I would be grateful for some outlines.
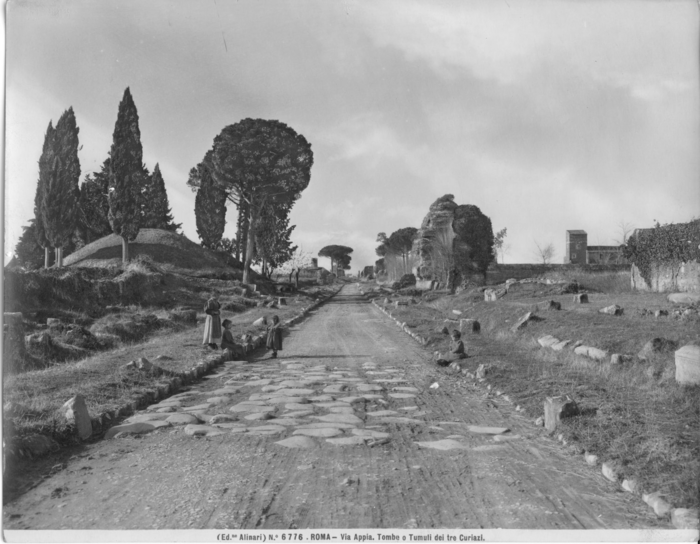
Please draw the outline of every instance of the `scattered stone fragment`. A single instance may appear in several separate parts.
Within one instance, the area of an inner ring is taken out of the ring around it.
[[[550,346],[551,349],[555,351],[561,351],[568,346],[571,342],[571,340],[564,340]]]
[[[584,356],[598,361],[602,361],[606,360],[609,356],[608,352],[604,350],[590,346],[580,345],[574,349],[574,353],[578,355]]]
[[[538,342],[540,346],[545,347],[551,347],[551,346],[560,342],[560,340],[556,338],[551,335],[546,335],[539,338],[538,338],[537,342]]]
[[[654,492],[656,493],[644,494],[642,496],[643,501],[649,505],[654,511],[658,517],[662,517],[669,513],[672,509],[672,506],[666,501],[662,497],[661,492]]]
[[[298,429],[293,432],[293,435],[300,435],[313,437],[326,438],[334,437],[343,434],[343,431],[338,428],[328,427],[330,428],[304,429]]]
[[[544,419],[543,417],[539,417],[535,420],[534,424],[537,426],[544,426]]]
[[[486,377],[490,372],[492,367],[490,364],[487,364],[481,363],[477,369],[476,374],[477,379],[482,379]]]
[[[515,323],[511,329],[513,332],[517,332],[527,326],[530,321],[534,321],[539,319],[532,312],[528,312]]]
[[[626,491],[630,493],[635,494],[639,491],[639,486],[637,481],[632,479],[624,479],[622,482],[621,487]]]
[[[248,432],[248,428],[244,426],[240,427],[233,427],[230,429],[230,433],[233,434],[237,434],[246,433]],[[224,424],[219,424],[216,426],[222,426],[226,424]]]
[[[599,313],[603,313],[605,314],[619,316],[619,315],[623,315],[624,311],[620,306],[616,305],[613,305],[606,307],[599,310]]]
[[[677,349],[679,345],[675,341],[663,338],[654,338],[645,344],[641,351],[637,355],[638,359],[643,360],[648,360],[656,354],[668,353]]]
[[[409,411],[413,411],[418,409],[418,407],[416,406],[410,406],[406,407],[400,407],[399,410]]]
[[[545,427],[550,433],[555,431],[560,422],[563,418],[575,416],[579,413],[578,405],[568,396],[547,397],[544,403],[545,421]]]
[[[75,426],[78,435],[83,441],[92,435],[92,428],[91,419],[83,396],[78,394],[66,402],[62,407],[62,411],[67,422]]]
[[[598,456],[587,452],[583,455],[585,460],[588,465],[593,466],[597,465],[598,461]]]
[[[619,475],[615,467],[612,463],[608,462],[604,462],[601,467],[603,476],[609,480],[613,482],[617,483],[619,479]]]
[[[306,436],[293,436],[280,441],[274,443],[288,448],[303,449],[309,449],[317,447],[317,443],[310,438]]]
[[[697,508],[693,509],[680,508],[672,509],[671,516],[671,522],[676,529],[694,530],[697,531],[700,526],[699,521],[699,513]]]
[[[458,449],[468,449],[468,446],[463,443],[456,440],[450,439],[443,439],[437,441],[415,442],[419,447],[439,450],[446,451]]]

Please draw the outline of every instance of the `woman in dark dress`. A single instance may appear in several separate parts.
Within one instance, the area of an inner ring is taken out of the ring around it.
[[[235,342],[234,343],[233,335],[230,329],[232,323],[229,319],[225,319],[222,324],[223,328],[221,347],[222,350],[228,350],[228,360],[235,360],[235,356],[239,348]]]
[[[266,347],[272,350],[272,358],[277,358],[277,351],[282,349],[282,335],[281,324],[277,315],[272,317],[272,323],[268,327],[268,331]]]
[[[222,335],[222,331],[220,313],[220,305],[217,299],[213,295],[205,305],[204,310],[207,315],[205,325],[203,343],[213,349],[218,349],[217,343],[221,340]]]

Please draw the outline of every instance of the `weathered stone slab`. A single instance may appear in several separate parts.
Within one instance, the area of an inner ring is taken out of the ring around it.
[[[272,398],[267,401],[270,404],[287,404],[291,403],[302,404],[310,404],[309,400],[303,397],[287,396]]]
[[[264,405],[242,404],[242,403],[231,407],[229,410],[232,412],[273,412],[276,408],[273,406]]]
[[[700,293],[672,293],[667,296],[667,301],[674,303],[681,303],[690,304],[700,302]]]
[[[92,425],[90,416],[83,396],[78,394],[66,402],[62,407],[63,412],[67,422],[72,423],[75,427],[78,435],[80,439],[84,440],[90,437],[92,433]]]
[[[367,394],[362,395],[362,396],[364,399],[369,400],[381,399],[383,395],[367,393],[369,394]]]
[[[152,421],[150,422],[141,422],[125,424],[112,427],[108,429],[104,436],[105,439],[110,439],[120,433],[143,434],[151,432],[161,426],[169,426],[169,423],[161,421]]]
[[[313,418],[324,422],[337,423],[358,424],[362,424],[362,420],[355,415],[347,414],[329,414],[322,416],[312,416]]]
[[[574,349],[574,353],[578,355],[584,356],[598,361],[605,361],[609,356],[608,352],[604,350],[590,346],[580,345]]]
[[[354,414],[354,409],[350,406],[346,405],[342,407],[332,407],[327,409],[331,413],[336,413],[341,414],[345,413]]]
[[[297,411],[289,411],[284,413],[283,416],[287,418],[302,418],[313,414],[313,410],[301,410]]]
[[[227,422],[215,423],[207,422],[211,425],[215,427],[220,428],[231,430],[236,429],[242,429],[247,430],[247,428],[244,424],[233,422]]]
[[[266,420],[273,419],[274,416],[268,412],[259,412],[257,413],[251,413],[247,415],[243,416],[244,419],[250,421],[261,421]]]
[[[312,437],[327,438],[338,436],[343,434],[343,431],[337,428],[333,428],[329,427],[330,428],[304,429],[298,429],[293,432],[293,435],[300,435]]]
[[[285,396],[289,396],[293,397],[298,396],[305,396],[314,394],[316,392],[312,389],[304,388],[283,388],[272,394],[272,397]]]
[[[391,434],[384,432],[376,431],[368,429],[352,429],[352,434],[358,436],[366,438],[376,439],[380,439],[389,438]]]
[[[675,378],[678,383],[684,385],[695,385],[700,384],[700,346],[689,344],[681,348],[675,352]]]
[[[538,319],[532,312],[528,312],[515,323],[511,329],[514,333],[526,327],[529,322],[534,321]]]
[[[207,403],[209,403],[213,405],[218,404],[224,404],[228,402],[230,402],[231,398],[227,396],[215,396],[217,397],[212,397],[207,399]]]
[[[278,425],[287,426],[296,426],[300,424],[300,420],[295,418],[275,418],[271,420],[271,423]]]
[[[173,425],[178,425],[197,424],[201,421],[195,416],[191,414],[183,413],[177,413],[172,415],[171,415],[164,420]]]
[[[277,391],[284,388],[286,386],[280,385],[269,385],[261,387],[261,391],[264,393],[269,393]]]
[[[349,436],[351,437],[333,438],[326,439],[326,442],[338,446],[358,446],[365,445],[369,438],[367,437],[353,436]]]
[[[618,316],[623,315],[624,311],[624,309],[617,305],[612,305],[603,308],[599,310],[599,313]]]
[[[212,416],[209,421],[210,424],[229,422],[237,421],[237,417],[235,416],[228,415],[224,414],[218,414]]]
[[[362,392],[383,391],[384,389],[381,385],[371,384],[356,384],[356,387],[357,391]]]
[[[290,403],[286,403],[285,405],[285,409],[290,410],[308,410],[314,405],[308,404],[306,404],[298,402],[294,402]]]
[[[347,385],[345,384],[335,384],[327,387],[323,389],[324,394],[325,393],[340,393],[344,391],[347,387]]]
[[[360,396],[346,396],[348,397],[343,397],[337,398],[338,401],[345,402],[350,404],[361,401],[363,402],[365,401],[364,397]]]
[[[199,411],[205,411],[211,408],[212,404],[208,403],[202,403],[204,404],[200,404],[183,408],[182,410],[186,412]]]
[[[166,413],[149,413],[147,414],[138,414],[130,417],[125,420],[124,423],[131,423],[142,422],[155,421],[166,420],[170,415]]]
[[[550,346],[551,349],[555,351],[561,351],[568,346],[571,342],[571,340],[564,340]]]
[[[459,450],[470,449],[467,445],[463,443],[453,439],[443,439],[443,440],[419,442],[415,442],[419,447],[423,448],[439,450],[444,451],[448,451],[457,449]]]
[[[270,425],[264,425],[266,426],[253,427],[248,429],[247,435],[274,435],[281,434],[287,431],[284,426]]]
[[[402,399],[415,398],[416,396],[415,394],[407,393],[389,393],[388,396],[394,398],[398,399]]]
[[[409,424],[417,424],[424,425],[425,423],[424,421],[416,419],[404,417],[393,417],[382,417],[377,420],[378,423],[386,423]]]
[[[293,436],[274,443],[277,445],[289,448],[298,449],[309,449],[318,447],[315,441],[310,438],[306,436]]]
[[[353,429],[357,426],[353,424],[343,423],[336,423],[321,422],[317,423],[309,423],[297,426],[298,429],[311,429],[328,428],[349,429]]]
[[[272,383],[272,379],[260,379],[256,380],[253,380],[245,382],[245,386],[264,386],[268,385]]]
[[[332,402],[334,399],[334,397],[330,395],[324,394],[325,395],[320,395],[309,397],[307,397],[309,401],[314,402],[312,403],[328,402]]]
[[[471,432],[480,434],[499,435],[510,431],[508,428],[498,427],[494,427],[476,426],[470,425],[466,428]]]
[[[397,415],[399,413],[398,412],[390,410],[379,410],[381,411],[366,412],[366,415],[372,417],[381,417]]]
[[[199,425],[189,424],[184,429],[185,434],[191,436],[217,436],[225,433],[219,428],[211,426],[205,425]]]
[[[414,387],[394,387],[393,386],[392,391],[414,392],[419,392],[419,389]]]
[[[210,392],[211,395],[222,396],[228,395],[232,395],[237,393],[241,390],[240,389],[235,387],[223,387],[225,388],[220,388]]]
[[[540,346],[545,347],[551,347],[551,346],[560,342],[560,340],[555,337],[551,335],[546,335],[541,337],[540,336],[537,341]]]

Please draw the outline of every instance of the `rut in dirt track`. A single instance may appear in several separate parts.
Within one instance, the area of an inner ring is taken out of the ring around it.
[[[59,472],[5,507],[5,527],[11,529],[187,529],[406,528],[641,529],[659,526],[644,507],[577,459],[565,456],[557,444],[502,400],[487,400],[485,393],[431,366],[428,354],[361,297],[354,286],[345,286],[339,295],[310,314],[310,318],[291,329],[279,360],[264,357],[249,363],[227,363],[220,372],[186,392],[147,409],[139,417],[164,419],[182,411],[209,425],[198,429],[204,436],[188,436],[181,426],[166,426],[145,435],[101,441],[90,446]],[[489,344],[481,339],[480,351],[487,355]]]

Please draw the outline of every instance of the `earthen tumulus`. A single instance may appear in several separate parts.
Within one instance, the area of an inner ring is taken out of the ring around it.
[[[413,252],[417,259],[413,272],[419,279],[432,279],[447,282],[450,269],[454,270],[454,281],[460,283],[476,273],[484,274],[493,258],[493,233],[490,219],[482,213],[478,207],[473,205],[459,205],[454,202],[454,196],[449,194],[437,199],[431,206],[414,239]],[[451,252],[451,258],[446,258],[446,252]]]

